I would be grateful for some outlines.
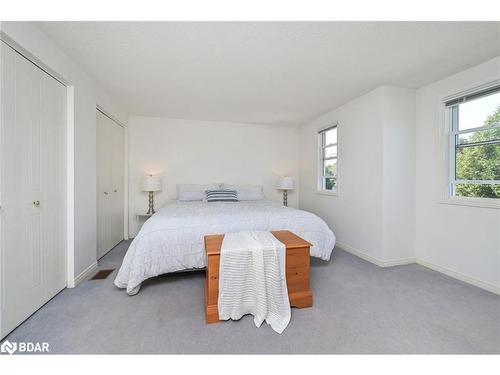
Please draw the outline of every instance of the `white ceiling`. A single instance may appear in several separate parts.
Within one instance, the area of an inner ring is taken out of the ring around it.
[[[414,88],[419,87],[494,57],[500,55],[500,22],[494,22],[270,22],[59,22],[36,22],[39,27],[89,74],[125,105],[131,115],[162,116],[176,118],[271,124],[301,124],[383,84]]]

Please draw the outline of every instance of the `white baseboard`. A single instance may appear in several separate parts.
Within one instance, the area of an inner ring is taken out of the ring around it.
[[[366,252],[355,248],[345,243],[337,242],[336,246],[337,246],[343,250],[365,260],[374,264],[380,267],[390,267],[394,266],[411,264],[416,262],[416,258],[403,258],[387,260],[382,260],[367,254]]]
[[[96,270],[98,265],[96,261],[79,274],[76,278],[72,280],[68,280],[68,284],[67,287],[69,288],[73,288],[75,287],[92,273]]]
[[[416,263],[425,267],[444,274],[451,277],[475,286],[493,293],[500,295],[500,287],[494,284],[475,278],[466,275],[444,267],[442,267],[426,261],[414,258],[404,258],[385,261],[374,257],[345,243],[337,242],[337,246],[341,249],[360,258],[372,263],[380,267],[388,267]]]
[[[441,273],[464,282],[475,286],[493,293],[500,295],[500,287],[494,284],[490,283],[486,281],[471,277],[461,273],[423,260],[417,259],[416,263],[417,263],[425,267]]]

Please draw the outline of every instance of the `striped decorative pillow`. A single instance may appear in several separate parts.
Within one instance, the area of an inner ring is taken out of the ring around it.
[[[237,191],[235,190],[207,190],[206,193],[207,202],[238,202],[237,195]]]

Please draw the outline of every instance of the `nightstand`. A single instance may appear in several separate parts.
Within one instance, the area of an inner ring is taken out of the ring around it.
[[[152,214],[140,213],[141,214],[136,214],[136,219],[138,223],[138,229],[140,229],[145,222],[152,216]]]
[[[136,217],[140,219],[144,219],[144,221],[145,221],[152,216],[152,214],[148,214],[144,213],[145,214],[140,213],[142,214],[136,214]]]

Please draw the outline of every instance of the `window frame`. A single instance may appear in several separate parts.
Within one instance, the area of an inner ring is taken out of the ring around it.
[[[318,165],[317,184],[317,192],[318,194],[338,196],[339,186],[339,141],[338,122],[328,124],[330,125],[322,127],[317,131],[317,148],[318,156],[317,161]],[[336,160],[336,173],[334,177],[325,176],[324,172],[325,170],[325,160]],[[333,129],[336,129],[337,135],[336,143],[328,144],[324,144],[326,137],[326,132]],[[325,150],[330,147],[336,147],[337,151],[336,156],[324,157]],[[325,188],[325,182],[327,178],[333,178],[335,182],[335,189],[330,190]]]
[[[463,130],[459,130],[459,126],[458,111],[452,108],[458,109],[459,104],[464,103],[473,99],[499,92],[500,88],[500,80],[496,80],[468,90],[464,90],[459,93],[442,97],[440,101],[442,109],[444,113],[442,117],[443,121],[445,151],[447,161],[446,186],[444,196],[440,203],[489,208],[500,208],[500,198],[471,197],[455,196],[455,186],[458,184],[484,184],[495,185],[500,184],[500,180],[456,180],[456,143],[460,134],[480,131],[486,129],[482,126]],[[500,127],[500,122],[492,126],[495,129]]]

